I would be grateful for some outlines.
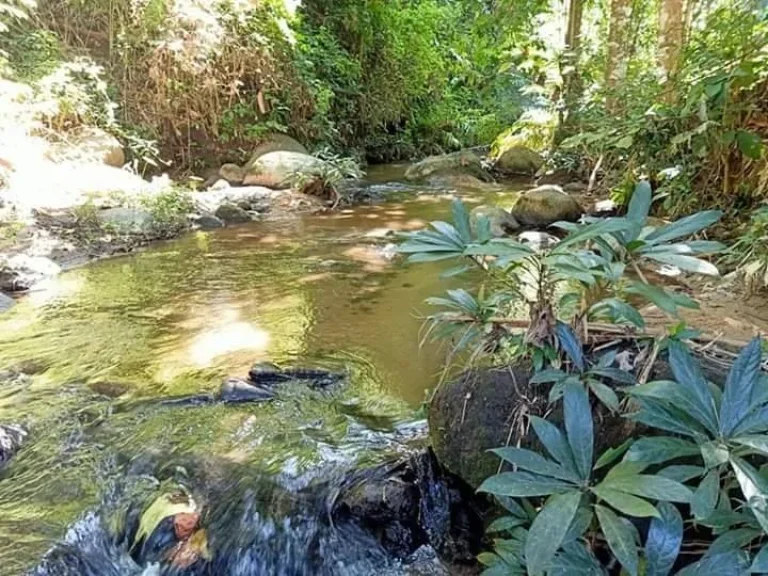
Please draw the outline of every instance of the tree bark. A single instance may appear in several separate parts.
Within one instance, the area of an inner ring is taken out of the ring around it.
[[[633,5],[632,0],[611,0],[609,28],[605,77],[605,85],[609,93],[607,104],[609,111],[615,112],[619,106],[619,102],[613,92],[625,76],[627,63],[628,49],[631,44],[628,37],[630,27]]]
[[[662,74],[663,81],[668,82],[676,76],[679,67],[685,39],[686,25],[688,17],[685,0],[662,0],[659,12],[659,28],[658,61]]]

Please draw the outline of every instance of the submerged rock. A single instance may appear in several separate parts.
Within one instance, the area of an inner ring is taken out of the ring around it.
[[[225,203],[218,207],[215,213],[215,217],[227,224],[233,224],[251,222],[253,219],[251,214],[245,210],[234,204],[229,203]]]
[[[273,391],[261,385],[257,385],[252,382],[235,378],[230,378],[221,385],[219,396],[220,400],[227,403],[260,402],[272,400],[275,396]]]
[[[193,225],[202,230],[211,230],[221,228],[225,226],[225,223],[220,219],[214,215],[209,213],[203,213],[205,214],[200,214],[193,217]]]
[[[482,159],[474,152],[467,150],[450,154],[429,157],[409,167],[404,174],[407,181],[423,181],[439,177],[444,178],[448,177],[471,176],[483,182],[493,182],[493,178],[483,165]]]
[[[290,368],[282,369],[275,365],[270,363],[257,363],[249,370],[249,381],[257,385],[261,385],[272,386],[278,384],[294,381],[305,381],[311,388],[322,389],[337,384],[345,378],[345,374],[337,372],[331,372],[323,369],[307,368]]]
[[[535,188],[521,195],[511,210],[511,214],[522,229],[536,229],[545,228],[558,221],[566,221],[575,222],[580,218],[583,212],[581,207],[575,199],[567,194],[559,186],[548,185]]]
[[[19,425],[12,424],[8,425],[0,425],[0,468],[2,468],[19,450],[27,436],[27,431]]]

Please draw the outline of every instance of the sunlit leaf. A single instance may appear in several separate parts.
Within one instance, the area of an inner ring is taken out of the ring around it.
[[[638,554],[632,531],[622,522],[616,514],[609,509],[600,505],[596,505],[595,509],[601,529],[611,550],[616,558],[631,576],[637,576],[638,572]]]
[[[559,548],[576,513],[582,497],[580,492],[576,491],[565,494],[557,495],[550,498],[535,518],[531,526],[525,547],[525,558],[529,573],[533,576],[543,574]]]

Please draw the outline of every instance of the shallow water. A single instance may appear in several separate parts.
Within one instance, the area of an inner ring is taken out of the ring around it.
[[[441,352],[430,344],[420,346],[421,313],[427,312],[422,300],[450,286],[439,278],[440,265],[409,266],[386,258],[392,231],[419,228],[431,220],[448,218],[452,196],[385,182],[398,173],[397,167],[373,171],[370,185],[388,196],[386,202],[331,213],[249,224],[210,233],[198,232],[135,255],[103,261],[64,274],[44,290],[33,293],[0,320],[0,370],[31,361],[46,369],[26,381],[0,385],[0,422],[20,422],[29,427],[32,436],[11,465],[0,473],[0,576],[25,573],[80,519],[81,541],[99,539],[87,530],[100,504],[116,504],[111,494],[135,463],[152,454],[169,477],[190,466],[227,469],[239,483],[275,486],[292,495],[354,466],[378,462],[421,442],[425,431],[418,411],[428,389],[436,383],[442,369]],[[314,365],[348,372],[349,383],[333,391],[283,390],[276,402],[262,405],[175,407],[159,403],[169,397],[215,391],[226,376],[245,376],[250,365],[263,359],[287,365]],[[293,522],[314,522],[310,511],[297,516],[295,503],[275,512],[271,495],[261,500],[261,531],[295,517]],[[514,190],[460,193],[469,202],[509,201]],[[305,573],[298,569],[256,568],[253,562],[242,574]],[[368,573],[379,560],[352,557],[362,568],[345,573]],[[281,539],[275,554],[294,540]],[[134,574],[116,567],[114,574]],[[281,555],[302,555],[285,549]]]

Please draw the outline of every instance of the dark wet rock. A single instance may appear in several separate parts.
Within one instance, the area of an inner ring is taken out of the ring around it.
[[[253,220],[252,214],[235,204],[225,203],[218,207],[215,213],[215,217],[228,224],[233,224],[249,222]]]
[[[249,381],[258,385],[271,386],[288,382],[297,381],[302,381],[307,383],[311,387],[317,389],[323,389],[334,385],[345,379],[345,374],[322,369],[308,368],[289,368],[283,369],[271,363],[256,363],[249,371]]]
[[[577,201],[563,191],[560,187],[548,185],[535,188],[521,195],[511,210],[511,215],[515,219],[522,229],[540,229],[545,228],[558,221],[566,221],[575,222],[581,217],[583,210]]]
[[[470,214],[470,224],[473,231],[476,231],[478,218],[484,217],[490,221],[491,233],[494,237],[501,237],[506,236],[510,233],[519,228],[519,225],[509,212],[500,207],[494,206],[481,205],[474,208]]]
[[[245,380],[234,378],[230,378],[221,385],[219,396],[220,400],[227,403],[262,402],[274,399],[274,391],[262,385],[255,384]]]
[[[225,226],[224,221],[212,214],[208,213],[197,215],[193,218],[193,225],[202,230],[211,230],[221,228]]]
[[[523,145],[516,145],[503,150],[495,160],[494,167],[499,171],[506,174],[521,175],[534,175],[542,166],[544,161],[540,154]]]
[[[15,301],[10,297],[0,292],[0,313],[4,312],[11,309],[15,305]]]
[[[407,558],[424,545],[429,545],[445,560],[452,563],[472,562],[480,548],[483,530],[481,511],[484,505],[465,484],[442,469],[431,452],[425,451],[398,463],[383,465],[354,473],[341,488],[333,507],[334,521],[353,521],[372,533],[384,548],[400,558]]]
[[[18,452],[27,436],[27,431],[19,425],[10,424],[8,425],[0,425],[0,469]]]
[[[405,173],[405,178],[410,181],[426,181],[435,177],[460,176],[471,176],[483,182],[493,182],[493,178],[483,164],[481,157],[472,151],[466,150],[455,153],[429,157],[409,167]]]

